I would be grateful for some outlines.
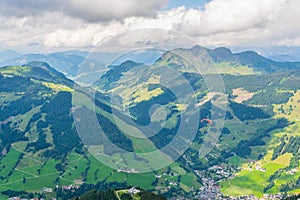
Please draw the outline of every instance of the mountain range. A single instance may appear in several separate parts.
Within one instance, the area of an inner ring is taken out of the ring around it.
[[[0,52],[0,66],[21,65],[34,61],[46,62],[52,66],[57,70],[63,73],[69,78],[74,79],[86,75],[86,73],[92,74],[98,71],[102,71],[96,75],[99,77],[108,69],[107,66],[112,65],[119,65],[127,60],[131,60],[138,63],[151,64],[161,57],[166,52],[158,49],[147,49],[132,52],[122,53],[116,53],[92,52],[74,50],[62,52],[58,52],[47,54],[36,53],[32,54],[21,54],[12,50],[7,50]],[[216,63],[230,62],[232,64],[247,66],[251,68],[255,68],[257,71],[272,72],[280,70],[288,70],[299,69],[300,64],[288,54],[282,55],[273,55],[274,60],[266,58],[253,51],[246,51],[238,53],[232,53],[230,49],[223,47],[214,49],[210,49],[198,46],[194,46],[193,49],[204,48]],[[87,67],[90,65],[95,67]],[[87,68],[89,72],[86,72]]]
[[[157,193],[169,198],[213,198],[252,195],[261,197],[265,194],[295,194],[299,192],[300,181],[299,160],[299,138],[300,90],[300,62],[279,62],[268,59],[252,51],[233,53],[227,48],[208,49],[200,46],[196,46],[189,49],[176,49],[165,52],[138,52],[126,55],[106,66],[116,55],[100,53],[98,59],[85,52],[64,52],[48,54],[30,54],[22,55],[9,51],[0,54],[0,59],[5,67],[0,67],[0,96],[1,108],[0,127],[0,185],[1,199],[7,198],[8,191],[32,193],[41,193],[46,188],[63,187],[72,185],[78,189],[89,187],[96,189],[114,189],[135,186]],[[98,75],[83,63],[95,62],[102,71]],[[78,80],[78,72],[87,77],[94,75],[89,87],[83,84],[85,79]],[[156,156],[163,156],[164,162],[144,155],[155,150],[160,150]],[[51,197],[67,195],[69,191],[60,189],[61,193],[48,192]],[[98,130],[93,128],[97,122],[102,129],[103,135],[98,135]],[[189,147],[182,152],[177,149],[185,146],[185,139],[189,142]],[[175,161],[159,169],[160,164],[170,160]],[[212,119],[212,124],[200,121],[201,119]],[[169,148],[163,148],[173,141],[177,144]],[[193,140],[189,141],[188,134],[194,134]],[[193,119],[200,119],[194,121],[195,127],[190,126]],[[209,153],[203,154],[204,149],[208,149]],[[218,127],[219,123],[224,122],[223,127]],[[186,134],[177,136],[181,131]],[[108,145],[110,140],[115,146]],[[220,80],[224,83],[214,84]],[[144,170],[143,174],[135,173]],[[5,56],[9,59],[3,62]],[[155,165],[158,169],[152,170]]]

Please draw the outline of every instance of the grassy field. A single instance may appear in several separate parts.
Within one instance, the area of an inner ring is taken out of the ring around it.
[[[288,166],[293,155],[290,153],[286,153],[278,157],[274,160],[271,159],[273,153],[273,149],[280,144],[280,138],[286,135],[288,139],[292,136],[300,136],[300,123],[299,119],[300,113],[300,91],[297,91],[294,96],[290,98],[288,102],[284,104],[274,105],[275,118],[287,118],[292,124],[280,131],[273,134],[271,139],[267,145],[267,151],[266,155],[262,159],[250,164],[246,164],[242,165],[242,169],[235,178],[225,181],[221,183],[222,188],[221,191],[225,194],[232,196],[239,196],[245,194],[253,194],[261,198],[263,194],[263,189],[269,184],[268,180],[275,172]],[[280,192],[280,186],[289,182],[297,180],[300,174],[299,170],[293,175],[288,174],[284,169],[278,178],[275,179],[275,184],[272,188],[267,191],[267,193],[276,193]],[[232,158],[230,162],[236,164],[240,165],[239,158]]]
[[[148,85],[144,85],[146,86],[142,86],[136,90],[137,91],[133,93],[132,98],[133,96],[133,101],[134,103],[138,103],[144,101],[150,100],[152,98],[160,95],[163,94],[163,90],[161,88],[157,88],[153,90],[149,90],[149,89]]]
[[[31,70],[31,68],[27,66],[19,67],[21,66],[10,66],[8,67],[4,67],[0,68],[0,72],[5,75],[16,75],[21,76],[30,72]]]
[[[87,182],[90,183],[96,183],[100,181],[102,181],[112,173],[113,171],[112,169],[106,166],[100,162],[94,157],[93,156],[89,156],[90,164],[90,168],[88,171],[87,178]]]
[[[64,174],[61,175],[62,181],[64,180],[67,181],[64,185],[69,183],[69,184],[74,182],[74,180],[76,180],[83,179],[83,175],[87,169],[88,161],[87,159],[83,157],[79,157],[79,158],[73,160],[69,162],[69,163]]]
[[[185,185],[189,187],[194,187],[200,184],[196,182],[198,181],[197,180],[196,177],[191,174],[185,174],[181,175],[181,177],[180,182]]]
[[[134,186],[138,186],[144,189],[149,190],[153,189],[153,186],[151,185],[155,180],[155,178],[154,173],[148,173],[144,174],[126,174],[128,175],[126,179],[127,183],[130,185]]]
[[[247,162],[246,159],[242,158],[238,156],[233,156],[228,159],[228,163],[235,166],[240,166],[244,163]]]
[[[16,164],[16,162],[21,154],[20,152],[14,149],[11,149],[0,162],[0,176],[7,177],[9,173],[13,170]],[[3,182],[1,181],[0,181],[1,184]]]
[[[29,121],[35,113],[41,112],[40,111],[41,106],[36,106],[38,107],[35,107],[28,112],[22,115],[18,115],[14,117],[15,122],[20,120],[22,122],[19,125],[19,129],[23,131],[24,131]]]
[[[252,68],[250,68],[247,66],[238,65],[226,62],[221,62],[223,63],[218,63],[216,66],[218,70],[217,72],[213,69],[208,71],[207,73],[217,73],[224,74],[241,75],[252,75],[256,73]]]
[[[70,152],[66,158],[67,162],[66,171],[61,176],[54,166],[60,162],[52,159],[50,159],[44,164],[39,163],[38,161],[24,156],[20,161],[18,166],[15,170],[9,177],[9,178],[0,182],[0,191],[22,189],[31,192],[40,192],[43,187],[48,187],[53,188],[56,180],[60,176],[60,184],[65,185],[74,184],[74,180],[83,178],[82,174],[86,171],[89,159],[90,163],[87,173],[87,183],[96,183],[100,181],[107,180],[107,182],[127,182],[128,185],[140,187],[144,189],[153,189],[152,183],[156,180],[154,173],[141,174],[117,172],[106,166],[90,155],[89,155],[88,160],[75,152]],[[14,168],[15,162],[21,153],[15,149],[11,149],[5,158],[0,163],[5,162],[5,168],[1,169],[1,174],[6,174]],[[177,171],[183,171],[180,167],[176,165]]]
[[[271,161],[269,156],[266,156],[264,159],[251,164],[244,164],[242,169],[235,178],[228,180],[222,183],[222,192],[228,195],[237,196],[245,194],[253,194],[257,196],[262,197],[263,193],[263,189],[268,185],[268,180],[275,172],[288,166],[292,155],[289,153],[279,156],[276,160]],[[287,177],[291,180],[295,178],[294,176],[290,176],[286,175],[286,176],[280,176],[280,178],[276,180],[276,185],[272,189],[267,192],[270,193],[279,193],[278,185],[289,182],[288,181]]]
[[[5,104],[6,106],[9,101],[15,101],[23,97],[21,96],[23,95],[17,95],[16,93],[12,92],[0,92],[0,104],[4,106]]]
[[[54,165],[55,161],[51,160],[44,165],[39,164],[30,162],[29,158],[23,157],[20,162],[18,166],[12,173],[10,176],[0,182],[0,191],[8,190],[9,189],[14,190],[18,189],[19,190],[24,190],[29,191],[36,192],[41,190],[43,186],[48,187],[53,187],[54,181],[58,175],[56,170],[53,165]],[[0,162],[5,162],[7,169],[12,170],[16,163],[20,154],[20,152],[12,148],[9,153],[5,156],[7,157]],[[8,170],[2,170],[1,173],[6,174]],[[39,175],[38,170],[41,170],[40,174]],[[28,167],[24,167],[26,163]]]
[[[75,90],[65,85],[52,83],[50,82],[41,82],[43,85],[53,90],[54,91],[58,92],[59,91],[63,91],[72,92]]]

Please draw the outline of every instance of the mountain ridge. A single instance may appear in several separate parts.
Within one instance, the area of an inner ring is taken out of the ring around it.
[[[0,162],[0,184],[10,183],[2,189],[15,189],[19,184],[28,191],[36,191],[42,186],[34,184],[49,172],[54,173],[43,186],[52,187],[56,184],[63,186],[80,180],[86,184],[115,184],[122,188],[128,185],[137,185],[148,190],[156,190],[167,197],[184,196],[191,198],[198,194],[202,185],[209,191],[219,184],[223,193],[232,196],[238,196],[249,190],[257,196],[262,196],[264,192],[275,193],[283,191],[293,192],[298,180],[294,177],[284,178],[289,171],[294,169],[299,155],[294,147],[300,139],[293,131],[300,125],[297,120],[300,76],[299,70],[291,71],[286,68],[279,71],[280,65],[275,66],[276,71],[268,73],[263,71],[265,64],[257,68],[265,73],[247,75],[232,73],[221,74],[225,87],[225,91],[211,91],[213,96],[209,95],[207,86],[201,74],[191,70],[188,65],[176,52],[183,53],[201,64],[201,56],[210,56],[209,51],[203,47],[195,47],[191,49],[181,49],[167,52],[152,65],[128,61],[109,67],[107,72],[91,87],[83,88],[73,81],[44,62],[33,62],[18,66],[0,67],[0,100],[1,104],[0,137],[0,148],[2,155]],[[193,89],[199,111],[199,119],[211,119],[214,113],[217,119],[212,119],[212,123],[200,123],[195,127],[196,135],[189,148],[181,157],[168,167],[140,175],[128,165],[133,161],[147,167],[150,161],[139,154],[164,147],[175,138],[180,125],[186,126],[185,121],[181,122],[181,114],[184,110],[188,116],[193,116],[197,110],[189,103],[180,102],[172,91],[172,87],[178,88],[183,96],[187,96],[183,82],[170,72],[166,78],[170,78],[170,89],[160,83],[160,75],[167,71],[166,67],[176,69]],[[220,63],[212,63],[217,65],[223,64],[224,70],[240,69],[241,63],[233,64],[238,58],[245,62],[254,57],[264,61],[258,54],[249,52],[237,55],[225,48],[220,48],[211,52]],[[102,146],[100,154],[91,148],[103,143],[102,137],[93,128],[95,123],[99,123],[107,137],[115,146]],[[206,140],[209,131],[219,131],[214,127],[217,120],[221,118],[224,111],[225,124],[217,141]],[[213,112],[214,103],[220,95],[224,95],[229,99],[227,111],[215,107]],[[155,126],[149,128],[159,128],[157,134],[141,139],[134,136],[145,136],[143,126],[153,122]],[[245,188],[244,185],[252,183],[248,181],[248,167],[260,178],[255,187]],[[118,166],[119,171],[110,168],[96,160],[104,154],[111,156],[111,164]],[[75,119],[85,123],[80,128],[90,134],[84,134],[80,140],[75,124]],[[199,152],[204,144],[211,147],[211,152],[202,158]],[[208,71],[207,77],[214,81],[219,75]],[[239,188],[239,193],[230,190],[229,180],[233,180],[230,184]],[[25,179],[14,182],[19,172]],[[113,104],[111,93],[116,95],[117,105]],[[217,176],[214,170],[217,166],[223,170]],[[128,153],[120,153],[115,147],[124,148]],[[165,110],[166,115],[154,106],[159,105]],[[28,158],[34,158],[36,162],[28,162]],[[92,119],[94,109],[97,120]],[[208,179],[214,187],[209,188]],[[129,153],[137,154],[131,157]],[[214,58],[208,57],[209,62]],[[286,150],[280,151],[281,146]],[[269,165],[264,164],[265,159]],[[239,169],[243,174],[238,174]],[[102,81],[103,85],[97,85]]]

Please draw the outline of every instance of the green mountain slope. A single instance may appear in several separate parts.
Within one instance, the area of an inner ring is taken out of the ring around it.
[[[200,195],[214,194],[209,198],[216,198],[220,195],[239,196],[253,194],[260,197],[264,194],[289,193],[294,194],[299,192],[299,90],[300,74],[297,63],[280,63],[271,61],[251,52],[235,54],[224,48],[209,50],[197,46],[191,49],[178,49],[164,53],[152,66],[130,61],[112,67],[94,84],[94,89],[81,87],[45,63],[34,62],[21,66],[9,66],[0,68],[0,153],[0,191],[5,199],[9,194],[23,190],[32,193],[40,193],[44,188],[50,188],[66,186],[71,184],[81,189],[86,188],[103,190],[135,186],[161,194],[166,197],[206,198]],[[193,133],[195,134],[186,151],[178,151]],[[222,193],[209,193],[220,185]],[[215,80],[222,80],[225,86],[213,84]],[[175,145],[168,149],[163,148],[175,140]],[[159,149],[158,153],[151,156],[144,155]],[[206,121],[200,123],[200,119],[213,119],[211,124]],[[101,126],[103,134],[99,134],[96,124]],[[224,119],[224,127],[216,126]],[[47,198],[55,196],[54,192],[49,192]],[[189,126],[189,122],[194,120],[195,127]],[[153,165],[163,167],[153,171]],[[212,150],[207,154],[202,152],[206,149]],[[218,67],[221,71],[216,71],[214,67]],[[184,133],[178,137],[180,130]],[[168,161],[173,164],[165,166]],[[139,171],[148,173],[139,174]]]
[[[161,74],[168,68],[180,72],[193,88],[200,106],[200,118],[211,118],[212,98],[220,91],[208,89],[205,79],[217,80],[221,76],[225,86],[224,94],[228,99],[225,124],[218,141],[209,145],[213,146],[212,151],[203,158],[201,154],[201,147],[204,143],[206,134],[212,129],[209,125],[199,124],[197,134],[191,147],[178,161],[185,170],[191,170],[196,174],[203,170],[206,175],[216,181],[221,182],[222,191],[225,195],[236,196],[249,195],[253,194],[260,197],[265,193],[273,194],[285,192],[297,193],[299,187],[298,182],[299,152],[298,137],[298,120],[297,114],[299,107],[298,95],[299,91],[299,68],[298,63],[278,63],[264,58],[253,52],[246,52],[239,54],[233,54],[227,49],[222,48],[213,50],[208,50],[197,46],[191,49],[178,49],[166,53],[152,65],[148,66],[131,62],[126,63],[126,71],[122,70],[123,65],[117,66],[107,72],[96,84],[99,90],[108,94],[117,95],[128,113],[135,119],[137,124],[148,125],[152,119],[146,111],[156,104],[161,104],[167,113],[166,124],[161,124],[161,131],[150,139],[159,149],[169,143],[177,133],[179,124],[177,120],[180,115],[180,109],[184,109],[189,104],[181,105],[171,92],[161,84]],[[229,176],[217,175],[208,168],[221,165],[226,169],[233,167],[238,173],[225,171]],[[205,62],[200,63],[200,70],[194,68],[189,60],[199,60],[208,54],[212,57],[205,57],[210,64],[204,66]],[[171,87],[180,87],[181,83],[179,79],[170,79],[173,81]],[[217,74],[209,66],[220,66],[221,62],[223,67]],[[245,70],[250,73],[236,73],[236,68]],[[115,81],[112,83],[107,82],[108,78]],[[198,178],[204,180],[202,175],[198,175]],[[295,176],[289,174],[294,172]]]
[[[177,165],[165,168],[158,172],[150,172],[146,174],[127,173],[112,169],[103,164],[87,151],[88,146],[99,145],[98,140],[87,140],[78,135],[73,116],[76,110],[88,114],[93,111],[94,103],[88,91],[77,86],[76,91],[71,87],[75,84],[45,63],[31,63],[23,66],[11,66],[0,68],[0,99],[1,103],[0,136],[0,169],[0,191],[4,195],[3,199],[7,199],[7,195],[20,194],[21,190],[32,193],[42,193],[43,188],[54,188],[57,184],[60,188],[71,184],[77,187],[86,187],[86,184],[98,184],[95,186],[91,185],[87,187],[96,189],[115,188],[122,188],[128,186],[138,186],[144,189],[151,190],[158,185],[163,188],[168,188],[168,183],[163,182],[157,183],[154,173],[175,173],[174,169],[179,170],[181,174],[186,174],[196,179],[195,175],[184,170]],[[112,117],[112,108],[104,103],[106,97],[97,92],[96,109],[97,118],[109,140],[113,141],[116,145],[129,151],[144,152],[156,148],[150,140],[139,140],[126,134],[126,130],[120,130],[115,124],[116,119],[128,130],[133,130],[128,115],[117,114],[118,119]],[[108,148],[104,148],[105,152],[115,154]],[[80,139],[84,141],[87,146],[83,146]],[[171,176],[166,178],[180,180]],[[135,134],[141,134],[137,128]],[[50,192],[47,196],[56,196]],[[72,99],[74,95],[81,98]],[[186,183],[191,188],[193,184]],[[144,163],[149,161],[139,160]],[[88,115],[85,119],[90,119]],[[184,190],[179,188],[179,192]]]
[[[218,72],[203,66],[201,68],[201,73],[212,73],[237,74],[242,75],[264,73],[284,71],[295,70],[300,70],[300,62],[277,62],[266,58],[253,51],[248,51],[237,53],[232,53],[231,50],[224,47],[214,49],[210,49],[199,46],[195,46],[190,49],[175,49],[165,53],[158,61],[169,65],[180,67],[186,70],[190,68],[188,62],[193,57],[195,58],[201,54],[201,53],[205,52],[207,59],[211,59],[214,65],[218,66]]]
[[[222,47],[221,48],[217,48],[212,50],[208,50],[209,55],[211,56],[216,63],[227,62],[238,64],[243,66],[247,66],[254,69],[255,71],[268,72],[284,71],[289,70],[299,70],[300,68],[300,63],[296,62],[276,62],[272,60],[266,58],[253,51],[248,51],[237,53],[232,53],[229,49]],[[198,47],[193,47],[196,48]]]

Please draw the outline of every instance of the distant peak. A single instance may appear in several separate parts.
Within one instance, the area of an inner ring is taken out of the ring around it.
[[[139,64],[131,60],[128,60],[124,62],[123,61],[122,65],[129,64]]]
[[[120,65],[120,67],[133,66],[141,65],[141,63],[138,63],[131,60],[128,60],[124,62]]]
[[[216,52],[222,53],[220,52],[225,53],[232,54],[231,50],[229,48],[223,47],[219,47],[213,50]]]
[[[201,49],[205,48],[201,46],[197,44],[198,45],[193,46],[192,49]]]
[[[237,54],[250,54],[261,55],[257,53],[257,52],[249,50],[246,51],[244,51]]]
[[[28,63],[23,66],[36,67],[46,67],[47,69],[51,68],[49,64],[45,62],[39,61],[32,61]]]
[[[5,50],[1,52],[0,53],[0,59],[3,60],[9,59],[17,57],[19,57],[21,54],[13,50],[9,49]]]
[[[64,77],[66,76],[62,73],[58,71],[49,65],[48,63],[40,61],[33,61],[29,62],[28,64],[26,64],[22,66],[26,66],[34,68],[41,68],[41,69],[49,71],[56,75],[61,76],[59,77]]]
[[[195,46],[191,48],[191,52],[195,55],[199,55],[200,53],[201,52],[206,51],[206,48],[203,47],[199,45],[195,45]]]

